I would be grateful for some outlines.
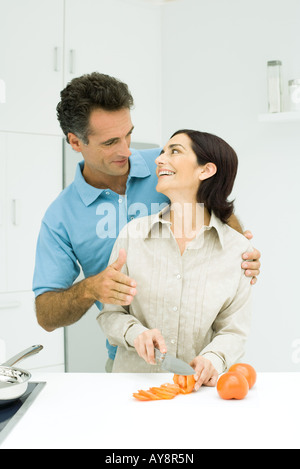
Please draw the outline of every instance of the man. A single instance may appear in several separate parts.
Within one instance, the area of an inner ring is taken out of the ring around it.
[[[101,309],[101,303],[124,305],[129,305],[142,285],[136,285],[135,280],[124,275],[121,270],[126,260],[126,254],[121,251],[118,259],[113,265],[107,266],[113,245],[121,228],[133,218],[158,212],[169,199],[155,191],[157,185],[155,158],[159,155],[160,149],[136,151],[130,150],[131,136],[134,128],[131,119],[130,110],[133,105],[133,99],[126,84],[106,75],[94,73],[73,79],[61,93],[61,101],[57,107],[58,119],[68,142],[76,152],[81,152],[84,160],[78,165],[74,182],[63,191],[51,205],[43,218],[37,246],[36,263],[33,286],[36,297],[36,311],[39,324],[47,331],[70,325],[79,320],[95,302]],[[260,253],[255,249],[251,257],[242,266],[254,284],[260,268]],[[231,227],[243,232],[235,216],[228,221]],[[80,282],[73,284],[80,272],[79,263],[86,278]],[[108,345],[109,357],[114,358],[115,348]],[[253,237],[249,232],[245,234],[249,238]]]

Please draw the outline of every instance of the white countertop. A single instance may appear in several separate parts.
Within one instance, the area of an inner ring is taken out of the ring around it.
[[[172,374],[125,374],[39,373],[33,374],[32,381],[47,381],[46,385],[33,403],[1,445],[0,449],[79,448],[127,449],[154,449],[267,448],[300,448],[300,434],[299,430],[300,414],[300,373],[259,373],[256,385],[243,401],[225,401],[220,399],[215,388],[204,387],[189,395],[180,395],[172,400],[143,402],[136,401],[132,396],[133,392],[172,381]]]

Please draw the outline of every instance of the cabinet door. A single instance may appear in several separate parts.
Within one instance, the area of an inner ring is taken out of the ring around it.
[[[20,361],[20,368],[33,369],[48,367],[64,368],[64,329],[59,329],[49,334],[38,325],[34,308],[34,296],[32,292],[24,293],[12,293],[0,295],[0,357],[1,363],[33,345],[41,344],[44,348],[40,353],[25,360],[23,365]]]
[[[66,0],[65,35],[65,79],[66,83],[76,76],[96,71],[114,76],[127,83],[135,101],[135,107],[132,113],[134,127],[134,141],[147,141],[160,143],[161,119],[161,12],[159,7],[143,3],[120,0]]]
[[[0,0],[1,23],[0,32],[0,56],[1,60],[0,79],[5,80],[6,90],[6,102],[0,105],[0,130],[53,134],[61,134],[56,117],[56,106],[59,99],[59,93],[63,86],[63,0]]]
[[[6,245],[7,255],[7,291],[27,291],[32,289],[32,281],[34,268],[36,244],[42,218],[49,205],[58,195],[62,189],[62,137],[9,133],[7,137],[6,167],[7,191],[6,199],[7,209],[7,241]]]
[[[6,281],[6,221],[5,223],[6,217],[6,178],[5,176],[6,172],[5,168],[6,140],[6,135],[0,132],[0,291],[6,291],[7,286]]]

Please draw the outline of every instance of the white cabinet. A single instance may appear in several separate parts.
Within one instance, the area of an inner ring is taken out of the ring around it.
[[[63,86],[63,38],[64,4],[63,0],[0,0],[1,23],[0,32],[0,79],[5,81],[6,89],[6,102],[0,105],[0,130],[53,134],[62,134],[57,122],[55,109],[59,99],[59,93]]]
[[[0,176],[4,183],[0,188],[0,238],[1,242],[0,249],[0,257],[1,261],[0,268],[0,292],[25,291],[31,291],[35,257],[36,243],[42,218],[47,208],[56,197],[62,189],[62,138],[58,137],[15,133],[0,133],[0,165],[2,169]]]
[[[26,369],[38,369],[47,367],[48,371],[64,371],[64,330],[60,329],[50,334],[43,330],[37,323],[34,305],[34,295],[32,291],[32,282],[35,259],[36,243],[42,218],[49,204],[55,199],[62,189],[62,138],[51,136],[0,132],[0,363],[31,345],[42,344],[44,349],[40,354],[28,359],[24,365]]]
[[[26,292],[24,293],[14,293],[0,294],[0,364],[4,361],[32,345],[41,344],[44,348],[40,353],[29,358],[18,366],[27,369],[38,369],[47,367],[47,371],[64,371],[64,333],[63,329],[58,329],[50,334],[43,330],[37,323],[34,307],[34,296],[32,292]]]
[[[135,105],[132,114],[135,127],[134,137],[136,141],[155,141],[160,144],[161,128],[161,9],[150,4],[118,0],[14,0],[10,2],[6,0],[0,0],[1,23],[0,34],[0,80],[4,80],[6,89],[6,103],[0,103],[0,131],[26,132],[56,135],[62,135],[56,116],[56,106],[60,99],[60,92],[68,82],[76,76],[95,71],[112,75],[127,83],[134,97]]]
[[[156,6],[121,0],[66,0],[65,21],[65,83],[77,76],[96,71],[114,76],[127,83],[135,101],[135,107],[132,112],[133,124],[135,125],[134,136],[135,141],[148,141],[160,143],[161,127],[161,10]]]

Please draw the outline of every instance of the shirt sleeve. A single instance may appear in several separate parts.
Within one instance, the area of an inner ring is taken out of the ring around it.
[[[219,374],[223,373],[235,363],[241,359],[244,353],[247,337],[250,331],[252,306],[252,294],[250,280],[244,274],[244,270],[242,270],[238,288],[236,294],[230,304],[225,305],[216,318],[213,325],[213,337],[211,342],[202,350],[200,354],[211,361],[213,365]]]
[[[148,329],[142,325],[142,323],[134,316],[130,314],[130,306],[122,306],[110,304],[104,304],[102,311],[99,314],[97,318],[98,323],[102,329],[108,340],[111,345],[124,347],[128,350],[133,348],[134,340],[136,336]],[[120,234],[115,243],[109,261],[109,265],[113,263],[118,257],[121,247],[127,251],[128,239],[125,235],[125,229]],[[126,275],[128,275],[128,270],[126,262],[121,271]]]
[[[36,297],[47,291],[52,291],[70,288],[80,273],[80,268],[70,242],[67,236],[55,229],[51,229],[45,221],[42,221],[41,227],[37,243],[36,253],[35,268],[33,280],[33,290]]]

